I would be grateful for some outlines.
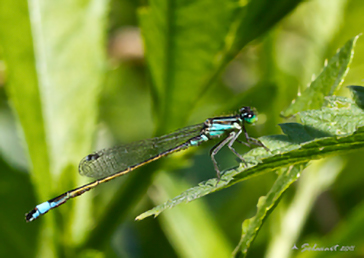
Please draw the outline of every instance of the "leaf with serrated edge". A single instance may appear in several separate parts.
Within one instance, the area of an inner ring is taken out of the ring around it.
[[[299,96],[297,98],[282,114],[285,117],[291,116],[294,114],[303,110],[313,109],[317,109],[321,107],[325,100],[325,96],[333,95],[342,83],[348,71],[353,55],[353,50],[356,42],[359,36],[356,36],[350,40],[330,59],[328,63],[323,70],[315,80],[311,82],[310,86]]]
[[[233,256],[235,257],[242,254],[244,257],[256,236],[264,221],[264,220],[272,209],[278,202],[280,198],[287,188],[294,182],[298,179],[302,170],[303,170],[307,163],[303,164],[291,166],[281,173],[271,189],[267,195],[260,197],[257,206],[257,211],[256,216],[253,217],[244,221],[242,230],[243,232],[241,239],[238,244],[234,251]]]
[[[280,124],[285,135],[278,135],[266,136],[259,138],[270,150],[270,153],[261,148],[256,148],[248,152],[244,157],[248,164],[245,168],[243,164],[238,168],[227,170],[222,176],[219,182],[214,178],[201,183],[197,186],[189,189],[180,195],[138,216],[136,219],[140,220],[152,215],[156,216],[166,209],[171,208],[183,202],[188,202],[209,194],[223,189],[243,180],[285,167],[296,164],[307,162],[313,159],[319,159],[331,155],[342,153],[346,153],[353,150],[364,147],[364,111],[359,109],[356,105],[352,104],[341,108],[334,107],[306,112],[301,112],[301,119],[304,124],[292,123]],[[336,123],[315,122],[315,119],[324,118],[330,115],[334,116]],[[342,126],[344,124],[348,125],[344,131]],[[352,119],[351,114],[355,114],[356,119]]]

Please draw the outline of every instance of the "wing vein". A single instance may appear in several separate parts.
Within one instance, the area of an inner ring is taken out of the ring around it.
[[[81,160],[79,167],[79,174],[96,178],[112,175],[119,172],[147,161],[154,157],[158,157],[160,154],[165,152],[187,142],[190,139],[200,134],[204,124],[195,125],[183,128],[169,134],[145,140],[142,140],[118,146],[97,151],[92,154],[98,157],[90,160],[87,156]]]

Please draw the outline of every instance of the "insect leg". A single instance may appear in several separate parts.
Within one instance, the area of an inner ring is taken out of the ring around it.
[[[236,133],[235,132],[231,132],[228,136],[217,144],[210,150],[210,154],[215,170],[216,170],[218,179],[220,180],[220,171],[218,167],[218,165],[216,161],[215,156],[220,150],[220,149],[228,143],[234,137]]]
[[[247,143],[242,142],[238,140],[237,141],[241,143],[247,145],[245,146],[251,147],[250,144],[252,144],[263,147],[264,149],[265,147],[265,150],[269,152],[270,151],[269,148],[266,147],[260,140],[250,137],[247,132],[243,123],[242,127],[242,131],[243,129],[244,133]]]
[[[236,151],[232,145],[233,145],[233,144],[237,139],[240,134],[241,134],[242,130],[237,131],[239,132],[234,133],[234,136],[233,136],[228,144],[229,149],[243,162],[244,162],[246,166],[247,164],[243,157]]]

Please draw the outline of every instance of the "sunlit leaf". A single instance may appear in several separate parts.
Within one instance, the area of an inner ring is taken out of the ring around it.
[[[333,95],[342,83],[348,71],[353,55],[353,49],[357,40],[359,36],[356,36],[350,40],[339,50],[337,54],[330,59],[327,64],[322,71],[315,80],[311,82],[310,86],[300,95],[292,103],[282,114],[283,116],[287,117],[292,115],[303,110],[314,109],[320,108],[325,101],[325,97]]]
[[[0,26],[0,35],[9,77],[6,88],[24,133],[30,159],[31,175],[39,201],[45,201],[61,191],[76,185],[77,169],[79,160],[91,150],[95,128],[96,119],[98,115],[98,94],[100,89],[104,66],[104,20],[106,16],[106,7],[107,1],[92,0],[87,2],[80,0],[67,3],[61,2],[34,1],[29,2],[21,1],[11,1],[1,2],[1,24],[15,24],[16,27],[6,26]],[[57,235],[60,239],[63,233],[68,236],[63,240],[71,242],[73,247],[82,238],[88,226],[83,216],[87,216],[88,198],[83,198],[78,201],[84,205],[77,205],[78,210],[68,205],[70,211],[77,213],[75,224],[70,223]],[[45,218],[44,237],[40,246],[39,256],[52,257],[55,253],[54,240],[55,235],[54,218],[51,214]],[[24,209],[24,213],[34,207],[37,203],[30,203]],[[77,184],[86,181],[78,180]]]
[[[247,253],[250,246],[256,237],[264,221],[268,215],[278,202],[281,196],[289,186],[297,180],[300,175],[300,172],[305,168],[306,164],[292,166],[284,170],[284,172],[280,174],[269,192],[266,196],[260,197],[257,206],[257,210],[256,215],[252,218],[248,219],[244,221],[242,230],[243,234],[239,243],[235,249],[233,255],[235,257],[245,257]]]
[[[339,107],[324,108],[320,110],[314,110],[305,112],[301,112],[301,119],[303,124],[293,123],[282,124],[281,127],[285,135],[262,136],[260,140],[270,149],[269,153],[262,148],[253,149],[244,156],[245,160],[250,163],[245,168],[243,164],[238,168],[226,171],[219,182],[214,178],[202,183],[198,186],[190,189],[178,196],[138,216],[138,220],[152,215],[156,216],[164,210],[175,206],[184,202],[188,202],[206,195],[223,189],[248,178],[291,165],[307,162],[313,159],[317,159],[331,155],[350,152],[356,149],[364,147],[364,111],[355,105],[349,100],[347,100],[347,106],[339,108]]]

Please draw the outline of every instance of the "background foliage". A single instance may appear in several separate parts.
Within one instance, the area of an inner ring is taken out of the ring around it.
[[[335,55],[336,50],[362,31],[364,4],[360,0],[264,1],[153,0],[147,1],[115,0],[64,1],[18,0],[0,2],[0,203],[0,257],[230,257],[242,236],[242,221],[256,215],[257,209],[273,198],[280,200],[263,224],[255,240],[249,247],[248,257],[364,257],[362,233],[364,213],[363,190],[364,176],[360,150],[310,162],[306,169],[300,173],[301,166],[288,169],[302,176],[295,184],[286,170],[266,173],[195,201],[166,211],[156,218],[135,222],[134,218],[141,213],[177,195],[204,180],[216,177],[208,153],[213,143],[185,151],[151,164],[113,182],[107,183],[28,224],[24,223],[24,214],[37,204],[88,181],[76,173],[79,160],[93,150],[117,144],[164,134],[178,128],[203,121],[208,117],[230,113],[244,105],[255,106],[260,113],[258,123],[248,128],[249,134],[255,137],[282,133],[278,123],[287,122],[280,115],[322,69],[325,61]],[[350,69],[342,86],[363,84],[363,62],[364,44],[359,37]],[[332,252],[302,251],[301,246],[308,243],[310,247],[355,246],[355,250]],[[217,156],[222,169],[238,165],[235,158],[227,149]],[[280,179],[293,183],[283,196],[273,196],[277,191],[277,173]],[[345,86],[336,95],[349,96],[350,92]],[[353,117],[353,123],[360,122],[360,117]],[[300,250],[291,250],[296,245]]]

